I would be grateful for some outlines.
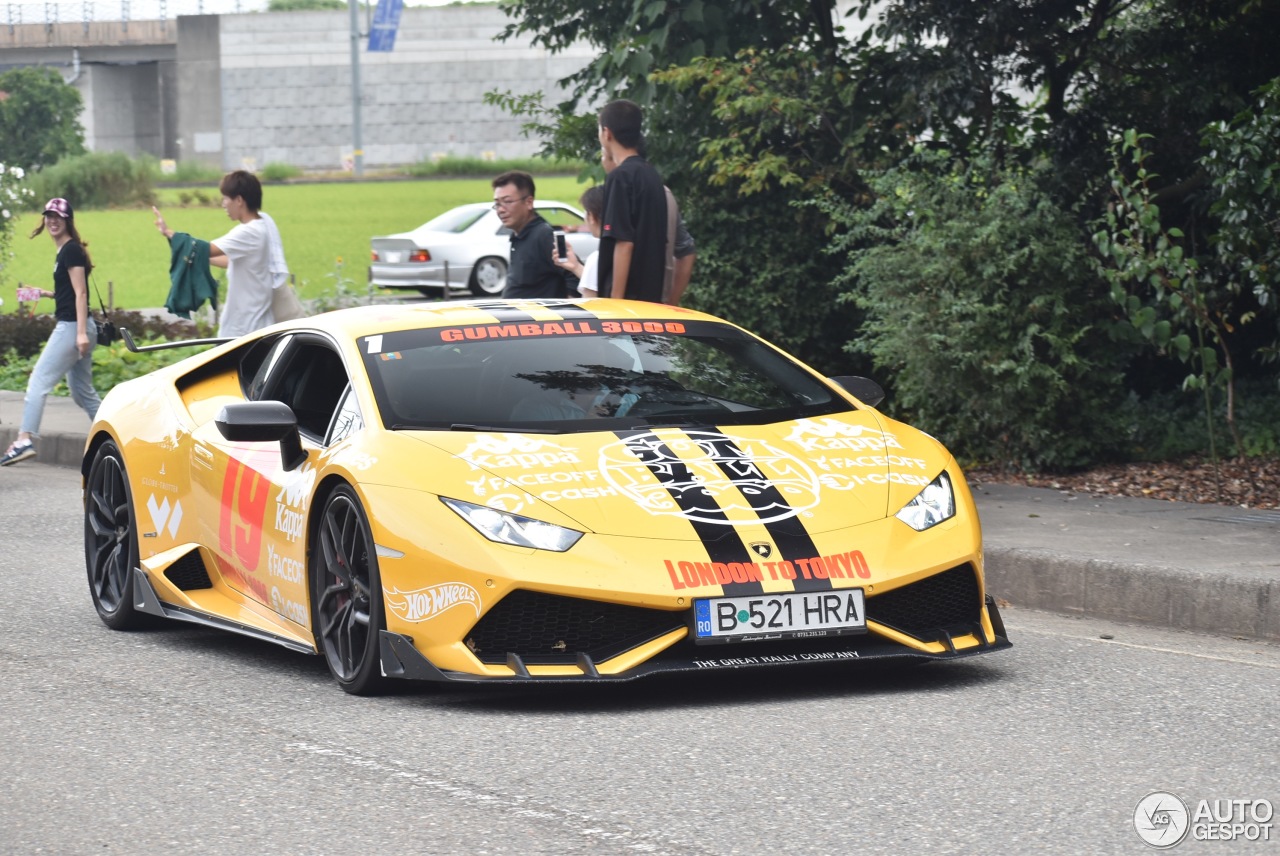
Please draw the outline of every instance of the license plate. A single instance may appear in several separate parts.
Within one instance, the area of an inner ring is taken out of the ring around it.
[[[384,254],[386,263],[399,263],[402,261],[403,253],[394,251],[389,251]]]
[[[702,644],[759,639],[815,637],[866,632],[863,589],[845,589],[831,591],[764,594],[747,596],[698,599],[694,602],[695,642]]]

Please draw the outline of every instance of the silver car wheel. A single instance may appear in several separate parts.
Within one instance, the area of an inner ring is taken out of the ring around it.
[[[507,265],[505,261],[495,257],[486,257],[477,262],[472,274],[469,286],[473,294],[484,296],[500,296],[505,289],[507,277]]]

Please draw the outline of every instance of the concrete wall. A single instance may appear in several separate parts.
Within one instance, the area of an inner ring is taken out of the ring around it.
[[[362,143],[366,166],[405,164],[438,155],[515,157],[533,154],[540,142],[522,137],[521,121],[482,103],[487,91],[545,92],[549,104],[564,97],[555,82],[582,67],[591,57],[589,50],[554,56],[526,45],[493,41],[508,20],[495,5],[405,9],[394,51],[387,53],[360,52]],[[346,12],[298,12],[221,17],[221,58],[225,168],[281,161],[305,168],[337,169],[354,148],[349,21]]]
[[[221,23],[218,16],[185,16],[179,18],[175,68],[176,91],[172,100],[177,116],[177,137],[175,141],[179,160],[198,160],[220,168],[223,164],[226,136],[223,126],[222,74],[221,67]]]
[[[137,65],[90,65],[84,71],[85,84],[81,91],[87,108],[81,118],[86,130],[86,145],[93,151],[121,151],[133,157],[144,153],[159,157],[163,154],[160,91],[156,62]]]
[[[56,67],[81,90],[86,106],[82,119],[89,149],[201,161],[222,170],[283,161],[305,169],[339,169],[354,147],[349,16],[345,11],[229,15],[179,16],[176,21],[112,24],[0,27],[0,66],[45,65]],[[582,68],[593,56],[584,48],[554,56],[523,43],[493,41],[509,21],[496,5],[405,8],[394,51],[370,54],[360,42],[361,105],[364,164],[369,167],[400,165],[442,155],[506,158],[531,155],[541,144],[521,135],[521,121],[482,103],[486,91],[543,92],[549,106],[565,97],[556,81]]]

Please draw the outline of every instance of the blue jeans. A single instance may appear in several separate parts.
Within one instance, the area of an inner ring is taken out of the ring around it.
[[[65,375],[73,399],[93,421],[101,402],[92,382],[92,348],[88,355],[80,357],[76,344],[77,324],[73,321],[57,321],[53,331],[34,367],[28,385],[20,431],[38,437],[46,397]],[[91,316],[87,321],[86,330],[90,341],[96,346],[97,330],[95,320]]]

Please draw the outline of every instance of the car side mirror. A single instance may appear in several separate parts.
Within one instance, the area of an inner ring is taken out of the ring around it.
[[[867,405],[874,408],[878,406],[885,398],[885,393],[882,387],[871,379],[859,376],[837,376],[828,378],[828,380],[838,385]]]
[[[308,458],[301,445],[296,416],[286,404],[276,401],[257,401],[225,405],[219,412],[215,420],[218,430],[225,439],[235,442],[279,442],[282,461],[285,470],[289,471],[299,468]]]

